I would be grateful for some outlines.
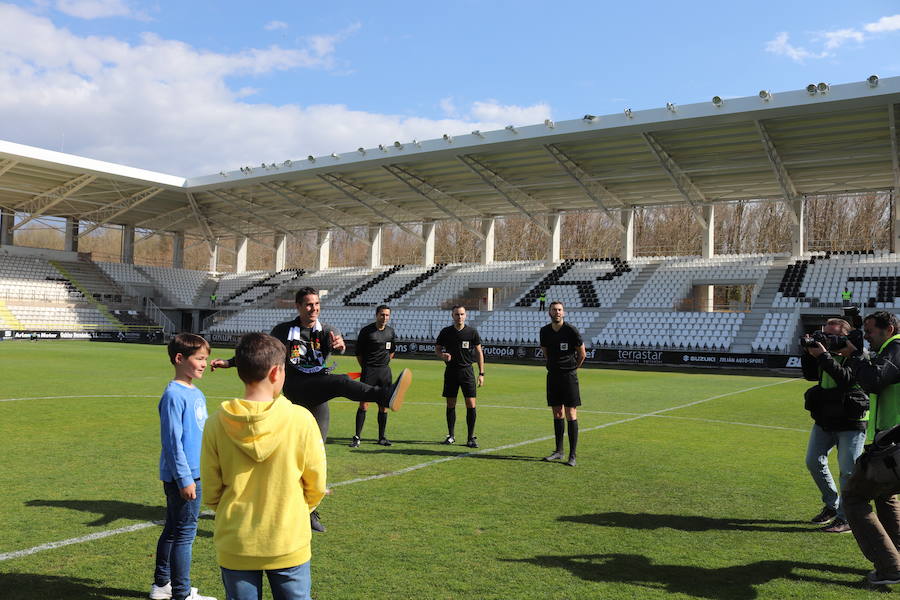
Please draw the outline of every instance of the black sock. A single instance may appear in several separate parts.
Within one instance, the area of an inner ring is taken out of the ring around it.
[[[456,418],[455,407],[446,407],[446,418],[448,430],[448,434],[450,437],[454,437]]]
[[[556,452],[561,454],[563,450],[563,439],[565,432],[565,419],[559,418],[561,419],[554,418],[554,430],[556,446]]]
[[[578,423],[577,419],[568,422],[569,452],[570,456],[575,456],[577,447],[578,439]]]
[[[366,418],[366,412],[360,408],[357,409],[355,423],[356,428],[355,433],[356,437],[361,437],[361,433],[363,429]]]
[[[379,435],[379,440],[385,438],[385,432],[388,415],[388,413],[382,412],[379,411],[377,416]]]
[[[474,432],[476,420],[477,416],[475,407],[467,407],[466,412],[466,419],[468,434],[468,438],[470,439],[474,437]]]

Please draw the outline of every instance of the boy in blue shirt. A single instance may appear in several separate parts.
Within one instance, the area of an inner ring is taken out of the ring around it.
[[[168,354],[175,371],[174,379],[167,386],[159,402],[161,451],[159,471],[166,497],[166,516],[164,528],[158,540],[154,578],[149,597],[154,600],[216,600],[199,594],[197,588],[191,588],[190,569],[193,541],[196,533],[201,501],[200,470],[200,451],[204,424],[208,417],[205,395],[191,382],[202,377],[207,365],[210,348],[208,342],[200,336],[188,333],[182,333],[175,336],[168,346]]]

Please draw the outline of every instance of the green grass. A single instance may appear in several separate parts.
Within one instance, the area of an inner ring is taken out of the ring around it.
[[[313,592],[316,599],[476,599],[703,598],[736,600],[756,598],[869,598],[873,592],[859,582],[870,568],[850,535],[823,535],[805,522],[821,508],[818,493],[803,464],[810,421],[801,404],[806,382],[766,377],[606,370],[583,370],[578,468],[539,462],[552,446],[552,431],[551,414],[544,401],[544,373],[541,367],[487,364],[486,387],[479,391],[478,454],[436,443],[446,435],[440,388],[442,367],[434,361],[396,361],[395,367],[411,366],[416,377],[402,412],[390,415],[387,434],[396,444],[388,449],[373,444],[377,423],[371,411],[360,449],[348,449],[357,404],[333,400],[328,456],[333,493],[320,508],[329,532],[313,537]],[[0,402],[0,436],[5,463],[1,471],[0,554],[163,518],[164,496],[156,475],[159,447],[156,403],[172,372],[162,347],[75,342],[0,342],[0,399],[22,398]],[[158,526],[0,561],[2,598],[145,598],[150,585]],[[203,519],[194,547],[193,580],[202,591],[224,599],[211,538],[213,520]],[[221,399],[240,394],[242,387],[233,370],[209,373],[199,382],[213,411]],[[341,485],[345,481],[426,465],[394,476]],[[464,410],[459,406],[457,434],[465,432]],[[355,370],[353,359],[341,359],[341,370]],[[213,357],[230,357],[228,350],[214,350]]]

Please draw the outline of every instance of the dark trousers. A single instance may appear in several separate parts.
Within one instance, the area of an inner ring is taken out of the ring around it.
[[[895,544],[900,543],[900,503],[896,496],[900,489],[900,483],[881,483],[870,480],[867,476],[865,466],[858,461],[845,489],[842,490],[841,501],[849,524],[860,548],[866,558],[872,562],[880,575],[893,575],[900,572],[900,555]],[[874,512],[871,504],[874,500]]]

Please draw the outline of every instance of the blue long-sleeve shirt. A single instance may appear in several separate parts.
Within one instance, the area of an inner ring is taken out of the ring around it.
[[[186,386],[176,381],[171,381],[166,388],[159,402],[161,452],[160,459],[160,477],[162,481],[176,482],[180,488],[186,487],[200,477],[200,456],[203,428],[208,416],[205,396],[199,388]]]

